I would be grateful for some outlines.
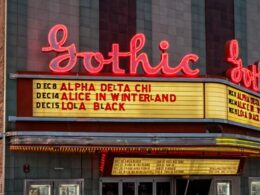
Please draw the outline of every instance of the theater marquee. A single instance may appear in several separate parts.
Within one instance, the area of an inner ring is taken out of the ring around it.
[[[228,120],[253,126],[260,127],[260,98],[258,98],[254,96],[240,90],[230,87],[228,87]]]
[[[206,106],[206,118],[218,119],[222,119],[234,122],[241,124],[248,125],[260,128],[260,97],[253,95],[241,90],[236,89],[227,85],[218,83],[207,83],[205,92]]]
[[[112,171],[112,175],[234,175],[238,173],[238,171],[240,160],[234,159],[185,159],[181,158],[177,159],[165,158],[131,158],[115,157],[113,162]]]
[[[260,75],[257,63],[245,67],[242,60],[239,56],[239,45],[236,39],[227,42],[225,50],[225,61],[231,65],[226,74],[231,82],[225,80],[205,78],[200,77],[200,69],[192,65],[200,59],[196,54],[190,53],[183,56],[178,64],[170,64],[168,49],[170,45],[169,41],[163,40],[159,43],[160,62],[152,65],[146,52],[142,51],[146,41],[145,35],[141,33],[134,35],[129,42],[129,51],[121,51],[119,44],[115,43],[111,44],[111,51],[105,55],[99,52],[87,51],[78,51],[75,43],[67,43],[68,35],[68,28],[62,24],[57,24],[50,29],[48,36],[48,43],[41,50],[48,53],[56,53],[55,57],[49,62],[49,68],[55,74],[37,77],[30,77],[21,75],[21,79],[18,83],[18,96],[24,98],[24,94],[31,96],[18,101],[17,117],[44,117],[48,121],[48,117],[87,118],[102,120],[141,119],[160,119],[156,121],[191,122],[221,122],[256,128],[260,128],[260,99],[258,94],[259,88],[258,84]],[[66,80],[67,77],[76,66],[83,66],[84,70],[82,74],[69,78],[74,80]],[[128,74],[120,65],[120,59],[129,59],[129,69]],[[105,67],[110,67],[112,71],[112,76],[102,76],[102,72]],[[139,73],[144,75],[145,79],[137,77]]]
[[[203,118],[203,83],[184,83],[162,82],[142,82],[120,81],[99,81],[45,80],[33,80],[33,116],[71,117],[102,117],[109,118],[113,117],[120,118]]]
[[[37,117],[76,117],[93,118],[152,119],[221,119],[237,123],[256,127],[260,127],[260,98],[251,94],[242,91],[221,83],[185,82],[147,81],[113,81],[81,80],[44,80],[34,79],[32,82],[32,92],[33,96],[32,101],[33,105],[32,116]]]

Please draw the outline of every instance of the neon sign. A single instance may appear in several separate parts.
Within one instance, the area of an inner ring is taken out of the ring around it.
[[[78,59],[82,59],[83,65],[87,72],[91,74],[95,74],[100,73],[104,66],[111,64],[113,73],[118,75],[122,75],[126,74],[124,69],[120,68],[119,63],[119,58],[129,58],[130,60],[129,71],[130,69],[130,75],[134,75],[137,74],[138,66],[142,66],[143,71],[148,75],[155,75],[161,73],[166,76],[172,76],[177,75],[180,71],[186,76],[190,77],[194,77],[198,75],[200,70],[191,68],[190,64],[198,61],[199,57],[194,54],[188,54],[183,57],[180,62],[176,67],[171,67],[169,64],[169,54],[166,52],[169,47],[169,42],[165,40],[161,41],[159,45],[159,49],[161,50],[161,60],[156,66],[152,66],[149,61],[148,57],[146,53],[141,51],[145,44],[145,34],[139,33],[133,36],[130,42],[130,51],[126,52],[120,51],[120,47],[117,43],[112,44],[111,52],[108,53],[109,58],[105,59],[102,53],[98,52],[78,52],[74,43],[67,46],[65,46],[68,36],[68,31],[66,26],[61,24],[57,24],[50,29],[48,36],[48,40],[49,46],[41,48],[43,52],[56,52],[61,54],[50,61],[49,68],[54,72],[59,73],[63,73],[71,71],[75,67],[77,63]],[[58,32],[61,37],[59,40],[58,36]],[[95,61],[95,66],[93,62],[93,61]]]
[[[161,52],[161,57],[160,61],[157,65],[153,66],[150,64],[147,53],[141,51],[145,45],[146,39],[144,34],[140,33],[134,35],[130,41],[129,51],[121,52],[120,47],[117,43],[112,44],[111,50],[108,54],[108,58],[105,58],[101,52],[78,52],[74,43],[70,44],[66,46],[66,42],[68,37],[68,30],[66,26],[62,24],[57,24],[51,28],[48,34],[48,40],[49,46],[41,48],[43,52],[56,52],[60,54],[52,59],[49,64],[49,68],[56,73],[65,73],[71,71],[76,66],[78,59],[82,59],[82,64],[86,71],[91,74],[99,74],[105,66],[110,65],[112,66],[112,73],[116,75],[124,75],[126,74],[125,70],[120,67],[119,60],[121,58],[129,58],[130,61],[129,66],[129,75],[136,75],[138,72],[138,67],[141,66],[145,74],[153,76],[154,75],[161,74],[165,76],[175,76],[181,72],[182,72],[184,76],[190,77],[194,77],[198,76],[200,71],[198,68],[192,69],[191,64],[197,62],[200,57],[195,54],[188,54],[183,57],[178,65],[172,67],[169,63],[169,54],[166,52],[169,47],[169,42],[163,39],[158,46]],[[226,56],[224,60],[233,66],[227,70],[226,75],[234,83],[243,85],[245,87],[254,91],[258,91],[259,87],[258,85],[260,74],[256,63],[243,68],[243,63],[241,58],[239,58],[239,46],[237,40],[234,39],[227,42],[225,50]]]
[[[225,61],[231,64],[233,67],[229,69],[226,73],[227,75],[231,80],[233,82],[237,84],[241,83],[244,87],[251,89],[254,91],[258,91],[259,88],[258,85],[260,74],[258,70],[257,64],[250,65],[246,68],[247,67],[243,67],[243,63],[241,58],[239,58],[239,45],[237,40],[234,39],[227,42],[225,50],[226,54]]]

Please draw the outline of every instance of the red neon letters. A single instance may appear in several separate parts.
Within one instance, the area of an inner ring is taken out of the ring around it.
[[[258,70],[257,64],[249,65],[248,68],[243,67],[243,63],[241,58],[239,58],[239,45],[237,40],[234,39],[229,41],[226,44],[225,50],[226,56],[225,58],[226,62],[230,63],[233,67],[229,69],[226,73],[227,75],[231,80],[233,82],[237,84],[240,83],[245,87],[253,90],[254,91],[258,91],[258,82],[260,75],[260,74]]]
[[[164,40],[160,42],[159,47],[161,51],[161,59],[158,65],[154,66],[150,66],[149,60],[147,54],[141,51],[145,44],[145,35],[140,33],[135,35],[130,42],[130,52],[121,52],[118,44],[112,44],[112,48],[108,55],[111,58],[105,59],[101,52],[77,52],[75,44],[71,44],[68,46],[64,46],[67,40],[68,36],[68,31],[66,25],[59,24],[52,27],[48,35],[48,40],[49,46],[41,48],[43,52],[49,52],[54,51],[62,54],[52,59],[49,65],[50,69],[54,72],[63,73],[67,72],[71,70],[75,67],[78,58],[82,59],[84,68],[90,73],[93,74],[99,73],[105,65],[112,64],[112,72],[115,74],[125,74],[125,70],[120,68],[119,63],[119,57],[128,57],[130,60],[130,74],[132,75],[137,74],[137,70],[140,63],[144,72],[149,75],[154,75],[160,72],[167,76],[173,76],[182,71],[184,75],[192,77],[199,75],[199,69],[191,69],[189,62],[194,63],[200,58],[194,54],[189,54],[184,56],[179,64],[174,68],[169,65],[169,54],[166,52],[169,47],[169,42]],[[61,34],[61,39],[58,40],[58,34],[59,30]],[[93,65],[91,61],[95,60],[97,65]]]

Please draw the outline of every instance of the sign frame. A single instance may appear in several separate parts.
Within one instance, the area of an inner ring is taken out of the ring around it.
[[[182,78],[184,77],[176,78],[172,78],[158,77],[154,78],[144,77],[135,77],[107,76],[103,77],[95,76],[68,75],[50,75],[48,74],[44,75],[40,75],[33,73],[27,73],[22,73],[10,74],[10,79],[18,79],[18,88],[17,86],[18,94],[18,101],[20,97],[19,93],[23,93],[25,89],[28,90],[28,86],[32,79],[61,79],[72,80],[76,79],[87,80],[101,80],[128,81],[157,81],[164,82],[162,81],[173,82],[195,82],[212,83],[223,84],[229,86],[247,93],[256,97],[260,97],[259,93],[257,93],[228,81],[218,78]],[[196,123],[201,123],[205,122],[210,123],[220,123],[233,125],[256,130],[259,130],[259,128],[253,126],[217,118],[191,119],[152,119],[154,120],[146,119],[135,119],[101,118],[79,118],[47,117],[33,117],[27,109],[30,104],[22,104],[18,102],[18,108],[17,116],[8,116],[8,120],[11,122],[17,122],[21,121],[28,122],[42,122],[46,121],[61,122],[72,122],[76,121],[87,122],[93,122],[97,121],[102,122],[163,122]]]
[[[243,166],[243,161],[240,159],[228,158],[196,158],[180,157],[176,158],[164,157],[157,157],[159,156],[152,157],[136,156],[138,157],[120,156],[115,156],[110,160],[112,160],[111,165],[111,170],[109,169],[111,176],[132,176],[137,175],[141,176],[150,175],[161,175],[159,176],[168,175],[184,175],[193,176],[202,175],[206,176],[213,175],[238,175],[240,172],[242,164]],[[225,165],[219,163],[215,169],[213,165],[210,165],[210,167],[214,168],[213,172],[211,173],[207,173],[206,169],[211,169],[205,165],[203,168],[203,163],[210,163],[218,161],[217,162],[225,161],[231,164],[228,165],[231,166],[232,163],[237,164],[232,173],[228,170],[229,173],[220,170],[220,167]],[[139,165],[147,167],[136,171],[133,167]],[[145,168],[149,173],[144,173]],[[178,161],[184,161],[180,164],[178,164]],[[200,162],[200,164],[193,163],[191,162]],[[124,163],[119,165],[121,161]],[[158,172],[153,172],[157,170],[158,168]],[[136,163],[135,161],[141,161]],[[134,170],[134,173],[130,170]],[[191,171],[189,175],[188,171]],[[187,161],[186,163],[183,162]]]

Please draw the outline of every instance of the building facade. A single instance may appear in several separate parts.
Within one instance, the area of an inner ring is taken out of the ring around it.
[[[260,2],[252,0],[68,0],[1,0],[0,7],[2,11],[0,37],[2,86],[0,96],[0,107],[3,111],[2,137],[3,147],[2,194],[49,195],[129,194],[197,195],[255,195],[260,193],[260,107],[259,82],[260,30],[259,13]]]
[[[1,83],[5,83],[5,79],[4,81],[5,76],[4,69],[5,71],[4,65],[5,67],[5,59],[6,61],[5,53],[6,49],[5,44],[5,18],[6,20],[5,13],[5,2],[1,0],[0,5],[1,14],[0,19],[0,27],[1,25],[0,32],[0,51],[1,55],[0,60],[0,64],[1,70],[0,68],[1,79]],[[4,123],[5,125],[4,118],[4,114],[5,108],[4,110],[5,105],[4,100],[5,98],[4,85],[1,85],[0,94],[0,105],[1,115],[0,124],[1,128],[0,133],[1,131],[0,150],[2,151],[4,150],[3,146],[4,144],[3,134],[4,128],[5,130]],[[5,156],[1,155],[0,160],[1,161],[0,166],[0,173],[1,177],[0,188],[0,194],[3,194],[3,182],[4,168],[3,170],[4,164],[4,157]]]

